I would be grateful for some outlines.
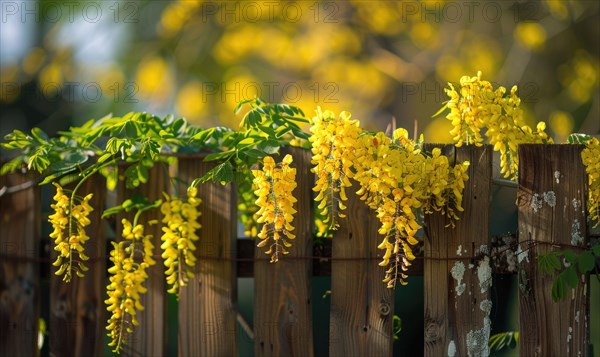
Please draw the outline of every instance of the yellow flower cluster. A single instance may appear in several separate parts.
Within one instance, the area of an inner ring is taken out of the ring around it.
[[[392,260],[393,266],[386,271],[385,283],[392,289],[398,281],[403,286],[407,276],[403,273],[415,258],[411,246],[419,243],[415,236],[421,226],[417,221],[416,211],[421,209],[426,213],[441,210],[452,219],[458,219],[455,210],[461,211],[462,190],[467,179],[466,171],[469,162],[450,167],[447,157],[441,155],[440,149],[434,149],[431,156],[424,155],[415,142],[409,139],[406,129],[398,129],[393,134],[393,140],[381,132],[374,135],[363,135],[358,142],[355,167],[356,171],[354,178],[360,185],[358,193],[370,208],[376,211],[381,224],[379,231],[385,238],[377,248],[385,250],[381,266],[388,266]]]
[[[581,154],[583,163],[586,167],[586,171],[588,175],[588,211],[590,216],[590,220],[594,222],[594,227],[600,226],[600,160],[598,159],[600,156],[600,141],[596,138],[592,138],[586,143],[586,147]]]
[[[271,254],[271,262],[278,262],[280,254],[289,254],[288,249],[292,245],[288,240],[296,238],[292,232],[294,228],[291,223],[296,212],[293,206],[296,201],[292,193],[297,185],[295,180],[296,174],[296,169],[289,166],[293,160],[291,155],[286,155],[278,166],[272,157],[267,156],[263,159],[263,170],[252,170],[254,177],[253,182],[256,188],[255,193],[258,198],[255,203],[260,207],[256,214],[258,223],[263,223],[262,228],[258,236],[261,240],[256,247],[263,247],[273,240],[265,254]]]
[[[464,143],[468,145],[473,144],[479,146],[483,144],[482,130],[485,130],[485,134],[495,151],[499,151],[501,156],[501,173],[506,177],[515,178],[518,170],[518,144],[552,143],[552,139],[545,132],[546,126],[544,122],[539,122],[535,131],[524,123],[522,110],[520,108],[520,99],[517,94],[517,87],[513,86],[509,94],[505,94],[507,89],[501,86],[495,90],[490,82],[481,79],[481,71],[476,77],[463,76],[460,80],[460,87],[458,92],[451,83],[445,91],[450,98],[446,106],[451,110],[446,119],[451,120],[453,127],[451,133],[458,148]]]
[[[194,276],[194,269],[196,262],[196,258],[193,253],[196,250],[195,243],[199,238],[196,232],[201,226],[198,220],[201,214],[197,208],[201,204],[201,199],[197,198],[197,187],[188,188],[187,195],[187,203],[177,198],[171,198],[165,194],[166,200],[161,206],[161,211],[164,216],[162,222],[165,224],[162,229],[164,233],[161,238],[162,242],[161,247],[163,251],[162,256],[166,270],[166,281],[171,286],[168,292],[178,294],[179,287],[187,285],[188,280]]]
[[[318,207],[322,214],[328,218],[323,223],[329,223],[329,229],[336,229],[339,225],[336,221],[336,216],[344,219],[345,215],[341,212],[346,208],[343,202],[347,200],[346,193],[346,188],[351,186],[350,180],[353,176],[352,166],[356,158],[355,150],[358,139],[362,131],[357,120],[352,120],[349,112],[341,112],[338,118],[330,111],[322,112],[318,107],[317,114],[313,119],[313,124],[310,130],[312,135],[309,139],[312,145],[313,156],[311,162],[315,166],[312,170],[316,175],[316,183],[313,189],[318,194],[314,201],[320,202]]]
[[[153,257],[152,235],[144,235],[144,227],[140,223],[134,226],[129,220],[122,219],[123,229],[122,235],[124,240],[118,243],[112,242],[113,248],[110,254],[110,259],[114,265],[108,269],[110,276],[107,288],[108,298],[105,302],[107,309],[111,314],[106,328],[109,332],[108,336],[112,339],[108,346],[115,346],[114,352],[119,352],[126,341],[126,335],[133,332],[133,328],[139,324],[136,316],[137,310],[141,312],[144,308],[141,303],[141,294],[146,293],[146,289],[143,285],[148,276],[146,269],[156,263]]]
[[[60,267],[55,275],[63,275],[63,281],[70,282],[73,272],[80,277],[84,276],[83,272],[89,269],[82,263],[89,259],[84,252],[84,244],[89,238],[84,228],[90,224],[89,213],[94,209],[88,204],[93,195],[89,194],[82,199],[74,196],[72,200],[66,195],[63,188],[58,183],[53,183],[57,191],[54,197],[55,203],[50,206],[55,212],[49,216],[49,221],[52,225],[53,231],[49,236],[54,239],[55,246],[54,250],[60,253],[53,265]],[[79,204],[74,203],[79,200]],[[77,253],[77,258],[73,255]],[[73,265],[75,261],[78,265]]]

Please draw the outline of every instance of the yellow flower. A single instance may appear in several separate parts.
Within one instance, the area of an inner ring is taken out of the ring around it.
[[[253,181],[257,198],[256,203],[259,208],[256,214],[257,222],[263,224],[258,236],[261,240],[256,247],[263,247],[272,241],[265,254],[271,254],[271,262],[278,262],[280,254],[289,254],[288,248],[292,246],[289,240],[296,238],[293,233],[294,227],[292,226],[293,216],[297,211],[292,207],[297,200],[292,193],[297,185],[295,178],[297,169],[290,167],[293,159],[291,155],[286,155],[280,164],[276,164],[272,157],[266,156],[263,160],[263,170],[252,170],[254,177]]]
[[[330,111],[323,112],[318,107],[317,114],[313,119],[313,124],[310,130],[313,134],[309,139],[312,145],[313,156],[311,162],[314,166],[312,170],[316,175],[316,183],[313,189],[318,194],[315,200],[320,203],[318,207],[322,215],[328,217],[323,223],[330,223],[330,229],[336,229],[339,225],[336,221],[336,216],[344,219],[345,215],[341,212],[346,208],[343,202],[347,200],[346,195],[346,188],[351,186],[350,180],[353,176],[352,166],[356,157],[355,153],[357,140],[361,132],[358,120],[352,120],[349,112],[341,112],[338,118]]]
[[[194,253],[196,249],[194,242],[200,239],[196,232],[201,226],[198,220],[201,214],[197,209],[201,202],[201,198],[197,198],[197,187],[190,187],[187,192],[187,202],[165,195],[166,199],[161,206],[161,211],[164,215],[162,222],[164,222],[161,248],[163,252],[161,256],[164,260],[166,279],[167,283],[172,286],[167,291],[178,295],[180,286],[186,286],[189,279],[193,277],[196,260]]]
[[[123,229],[122,235],[124,240],[118,243],[112,241],[113,249],[110,254],[110,259],[114,265],[108,269],[110,275],[107,289],[108,299],[104,301],[107,306],[107,311],[111,313],[106,329],[109,331],[108,336],[112,339],[108,346],[115,346],[114,352],[119,352],[127,340],[127,335],[133,332],[133,328],[139,324],[137,317],[137,311],[141,311],[145,308],[141,305],[141,294],[146,293],[146,289],[143,285],[148,276],[146,269],[156,263],[152,257],[154,248],[151,235],[144,235],[144,227],[140,225],[133,225],[129,220],[122,219]]]
[[[600,156],[600,141],[596,138],[591,138],[586,144],[586,148],[582,151],[581,155],[584,166],[585,165],[588,176],[588,209],[590,220],[594,222],[594,227],[600,226],[600,160],[598,159]]]
[[[517,94],[517,87],[513,86],[508,95],[505,88],[501,86],[495,90],[490,82],[481,79],[481,71],[475,77],[463,76],[460,80],[460,87],[458,91],[451,85],[445,90],[450,99],[447,105],[451,112],[445,117],[452,122],[453,128],[450,132],[457,146],[473,144],[479,146],[483,144],[482,131],[485,131],[485,136],[496,151],[500,152],[501,172],[505,177],[516,178],[518,167],[518,145],[528,143],[552,143],[552,140],[545,131],[546,126],[544,122],[538,122],[535,133],[524,121],[523,113],[520,108],[521,100]]]
[[[52,225],[53,231],[49,236],[54,239],[54,250],[60,253],[52,265],[59,267],[55,275],[63,275],[63,281],[70,282],[73,272],[79,277],[84,277],[83,273],[89,269],[82,263],[89,259],[84,252],[84,244],[89,238],[84,228],[90,224],[89,213],[94,210],[89,204],[93,194],[89,194],[82,199],[74,196],[72,201],[65,193],[63,188],[58,183],[53,183],[57,191],[54,197],[55,204],[50,205],[54,212],[49,217],[49,221]]]
[[[417,143],[408,138],[408,132],[402,128],[394,131],[391,139],[381,132],[374,135],[365,134],[357,141],[354,179],[359,183],[360,187],[357,193],[371,209],[375,210],[381,225],[378,232],[385,237],[378,248],[385,251],[380,266],[392,265],[386,272],[384,281],[390,289],[398,282],[402,285],[406,284],[404,272],[414,258],[411,247],[419,242],[415,237],[421,226],[417,221],[417,210],[422,210],[426,213],[440,211],[453,219],[459,219],[454,211],[461,211],[462,189],[467,178],[466,171],[469,163],[464,163],[451,168],[447,158],[441,155],[440,149],[434,149],[430,156],[422,153]]]

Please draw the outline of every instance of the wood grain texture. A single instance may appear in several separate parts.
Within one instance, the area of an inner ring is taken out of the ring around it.
[[[35,261],[12,260],[3,258],[0,262],[0,356],[36,356],[40,354],[37,348],[38,334],[39,304],[39,282],[38,265]],[[0,254],[4,256],[21,256],[27,258],[34,259],[38,257],[38,239],[40,232],[40,214],[39,187],[34,183],[30,188],[14,193],[7,193],[0,197]],[[0,188],[5,186],[11,187],[28,182],[36,178],[33,174],[14,173],[0,176]]]
[[[588,242],[586,201],[587,178],[580,154],[583,147],[579,145],[520,145],[519,150],[520,165],[519,170],[518,212],[519,216],[519,241],[523,249],[532,247],[520,257],[519,272],[520,335],[519,346],[521,356],[588,356],[589,340],[589,277],[581,275],[581,281],[575,290],[568,289],[568,299],[559,303],[553,303],[551,296],[551,287],[554,278],[537,269],[537,256],[555,250],[565,250],[565,246],[555,246],[543,243],[572,244],[571,240],[577,231],[584,240],[579,246]]]
[[[232,184],[223,185],[210,182],[198,185],[198,195],[202,200],[199,210],[203,213],[199,220],[202,226],[198,234],[200,238],[196,245],[196,254],[207,257],[198,259],[195,271],[195,276],[186,287],[181,288],[179,302],[179,356],[237,356],[237,336],[236,315],[237,283],[234,257],[236,252],[237,218],[237,201],[235,189]],[[178,177],[188,184],[214,167],[214,163],[203,162],[203,157],[188,157],[179,159]],[[184,197],[186,187],[180,185],[180,195]]]
[[[298,212],[295,216],[293,223],[297,237],[292,243],[289,254],[282,257],[276,264],[265,260],[264,248],[255,248],[255,257],[261,259],[255,262],[255,304],[254,315],[255,355],[260,356],[313,356],[311,293],[312,261],[293,258],[299,256],[306,256],[312,254],[312,228],[313,224],[312,203],[312,189],[314,178],[310,171],[310,150],[290,149],[281,154],[291,153],[294,160],[294,165],[297,169],[297,186],[293,193],[298,200],[295,206]],[[282,156],[275,159],[281,160]]]
[[[106,293],[106,271],[105,252],[106,246],[105,225],[101,218],[104,207],[106,188],[105,179],[100,175],[94,175],[79,188],[77,194],[83,196],[93,192],[94,195],[89,204],[94,208],[89,217],[92,223],[85,229],[90,238],[84,246],[85,252],[91,259],[84,263],[89,269],[83,278],[79,278],[74,274],[70,283],[62,282],[62,276],[55,276],[56,267],[52,267],[50,299],[50,353],[54,356],[101,356],[103,351],[105,330],[107,315],[104,302]],[[56,260],[57,252],[52,250],[52,261]],[[66,187],[72,189],[74,185]]]
[[[456,148],[452,145],[441,146],[443,154],[450,158],[451,163],[456,162],[469,161],[468,179],[463,194],[463,210],[454,228],[447,226],[450,222],[438,212],[425,217],[426,233],[424,252],[425,313],[424,350],[426,356],[435,356],[448,355],[449,347],[452,344],[457,356],[478,355],[485,354],[491,321],[489,320],[491,275],[481,274],[482,280],[477,272],[485,273],[492,272],[486,269],[491,263],[487,255],[491,246],[489,234],[489,224],[491,201],[492,150],[489,146]],[[464,266],[461,282],[452,276],[452,269],[457,270]],[[463,256],[476,256],[474,260],[464,259]],[[431,150],[435,145],[427,145],[426,149]]]
[[[161,219],[160,209],[144,212],[137,223],[145,225],[144,234],[151,234],[153,237],[155,265],[147,269],[148,278],[144,284],[147,289],[146,294],[141,294],[141,303],[145,310],[137,313],[139,325],[135,327],[134,331],[129,337],[123,351],[123,356],[163,356],[166,352],[166,293],[163,261],[161,257],[161,238],[162,232],[160,224],[149,225],[148,222],[156,219],[159,223]],[[133,190],[126,189],[124,181],[119,181],[117,188],[117,198],[120,205],[125,199],[131,198],[137,193],[151,201],[164,198],[162,192],[168,192],[169,169],[163,164],[156,164],[149,172],[148,182]],[[118,214],[116,239],[120,240],[120,233],[122,229],[121,218],[127,218],[132,222],[135,212],[122,213]],[[121,175],[125,168],[123,165],[119,169]]]
[[[340,227],[334,234],[332,242],[332,257],[343,259],[331,261],[331,296],[329,350],[330,356],[392,356],[393,337],[394,293],[393,289],[388,289],[382,281],[385,276],[385,268],[378,266],[384,251],[376,249],[383,237],[378,234],[379,222],[374,213],[359,198],[355,193],[357,189],[356,184],[347,190],[348,197],[346,219],[340,220]],[[342,260],[348,258],[363,258],[356,260]]]

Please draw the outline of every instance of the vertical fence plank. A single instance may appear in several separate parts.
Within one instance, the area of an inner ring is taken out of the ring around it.
[[[312,228],[313,224],[312,203],[312,188],[314,180],[310,170],[310,151],[299,149],[289,149],[297,169],[297,185],[294,194],[298,201],[296,208],[298,212],[293,223],[297,237],[294,241],[289,254],[283,257],[276,263],[271,264],[264,253],[264,248],[255,248],[255,257],[259,260],[255,261],[255,305],[254,316],[255,352],[257,356],[313,356],[311,293],[312,261],[300,257],[312,256]]]
[[[379,222],[375,215],[355,193],[357,185],[348,189],[347,218],[341,221],[339,229],[335,232],[332,243],[331,290],[330,327],[329,338],[329,355],[334,356],[392,356],[393,338],[392,332],[393,324],[394,290],[387,288],[383,281],[386,269],[378,265],[383,254],[377,247],[383,238],[378,234]]]
[[[490,318],[491,302],[488,295],[492,280],[489,253],[490,245],[489,226],[491,199],[492,150],[489,146],[456,148],[452,145],[444,145],[441,150],[449,157],[451,162],[470,161],[470,166],[468,171],[469,179],[465,185],[462,204],[464,209],[454,228],[447,226],[449,221],[438,213],[425,216],[426,228],[424,273],[425,295],[425,342],[424,351],[426,356],[455,355],[461,356],[472,355],[486,355],[487,347],[491,326]],[[431,150],[435,145],[428,145],[426,149]]]
[[[574,289],[569,289],[566,301],[554,303],[551,297],[551,287],[554,278],[537,269],[537,256],[556,250],[570,249],[577,252],[582,250],[567,245],[583,247],[589,239],[587,229],[586,194],[587,177],[580,155],[583,146],[575,145],[521,145],[518,152],[520,157],[518,202],[519,210],[519,240],[521,249],[526,250],[517,257],[520,262],[519,276],[520,334],[519,346],[521,356],[587,356],[589,339],[588,333],[589,319],[589,277],[581,276],[579,285]]]
[[[145,212],[141,215],[138,223],[143,224],[145,228],[144,233],[153,235],[155,265],[147,270],[148,277],[145,283],[147,290],[146,294],[141,294],[141,303],[144,307],[143,311],[136,313],[140,325],[135,327],[124,348],[123,352],[125,356],[161,356],[166,354],[166,295],[163,261],[161,257],[161,237],[162,233],[161,224],[149,225],[150,221],[161,220],[160,209]],[[163,198],[162,192],[168,192],[168,168],[163,164],[156,164],[149,172],[148,182],[133,190],[126,190],[124,181],[119,181],[117,195],[119,204],[138,193],[152,201]],[[119,241],[122,230],[121,218],[126,218],[132,221],[135,212],[120,213],[118,217],[116,237]],[[125,168],[120,166],[120,170]]]
[[[199,208],[202,213],[200,220],[202,227],[198,234],[200,238],[196,245],[197,249],[195,253],[198,258],[195,271],[195,276],[186,287],[181,288],[179,302],[179,356],[237,356],[236,319],[235,305],[237,296],[236,284],[235,255],[237,232],[237,201],[234,188],[231,183],[225,186],[218,183],[209,182],[198,185],[198,196],[203,200]],[[183,182],[190,183],[196,178],[200,177],[214,167],[214,163],[203,162],[201,156],[179,157],[178,176]],[[186,186],[181,185],[179,193],[184,198]]]
[[[40,191],[33,174],[14,173],[0,176],[0,189],[5,189],[0,197],[0,215],[1,219],[0,236],[0,254],[2,258],[0,262],[0,356],[38,356],[38,350],[39,289],[38,262],[38,243],[40,232]],[[18,189],[14,192],[7,192],[8,188]],[[18,185],[23,185],[19,190]]]
[[[62,276],[55,276],[56,268],[52,266],[50,300],[50,353],[54,356],[97,356],[102,355],[104,345],[105,309],[104,303],[106,282],[105,246],[106,242],[104,225],[101,219],[104,206],[106,187],[104,178],[100,175],[94,175],[79,188],[77,193],[81,197],[93,192],[93,197],[89,203],[94,208],[89,217],[92,223],[85,229],[90,238],[85,245],[85,252],[91,259],[84,263],[89,269],[82,279],[74,275],[70,283],[62,282]],[[56,260],[57,252],[52,251],[52,261]]]

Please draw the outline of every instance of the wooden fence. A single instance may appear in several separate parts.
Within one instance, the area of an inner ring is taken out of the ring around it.
[[[293,149],[294,162],[298,169],[296,239],[289,255],[274,265],[250,240],[237,239],[236,189],[232,185],[204,184],[199,186],[199,196],[203,199],[196,277],[181,292],[177,317],[167,315],[162,261],[151,267],[139,325],[123,355],[157,356],[166,354],[167,319],[178,319],[178,349],[181,356],[229,356],[237,354],[237,276],[255,276],[255,297],[252,333],[256,356],[314,356],[312,323],[311,282],[312,275],[331,275],[329,350],[331,356],[383,356],[392,354],[393,342],[394,291],[381,282],[385,269],[378,266],[382,252],[378,248],[377,219],[354,194],[349,194],[348,216],[332,239],[330,255],[322,247],[313,247],[312,190],[313,177],[310,171],[310,152]],[[518,266],[520,321],[519,353],[523,356],[587,356],[589,340],[589,284],[586,275],[567,301],[553,303],[550,296],[552,278],[537,270],[536,255],[571,246],[573,238],[584,237],[576,244],[582,247],[588,242],[586,207],[586,175],[580,159],[581,145],[524,145],[519,148],[520,162],[517,201],[518,209]],[[441,150],[453,160],[469,160],[471,164],[463,204],[465,210],[454,229],[447,227],[448,222],[438,214],[427,215],[423,250],[407,274],[424,275],[424,354],[428,356],[449,356],[485,355],[491,324],[491,274],[499,269],[491,252],[489,229],[492,185],[492,152],[489,146],[479,148],[444,145]],[[50,258],[40,258],[39,250],[41,218],[40,187],[28,184],[33,178],[31,174],[13,174],[0,177],[0,188],[6,187],[0,199],[0,356],[36,356],[40,294],[39,269],[48,270]],[[84,279],[76,279],[68,285],[51,273],[49,336],[51,356],[94,356],[103,354],[106,316],[104,305],[107,261],[105,225],[99,223],[106,192],[101,177],[87,182],[80,192],[94,192],[94,207],[89,244],[90,268]],[[183,156],[178,159],[177,174],[184,182],[200,176],[213,166],[197,156]],[[140,188],[140,192],[154,199],[169,189],[167,168],[156,166],[147,185]],[[155,224],[152,228],[155,239],[156,255],[159,259],[160,226]],[[116,193],[119,199],[133,195],[120,184]],[[157,219],[152,215],[144,215],[145,220]]]

